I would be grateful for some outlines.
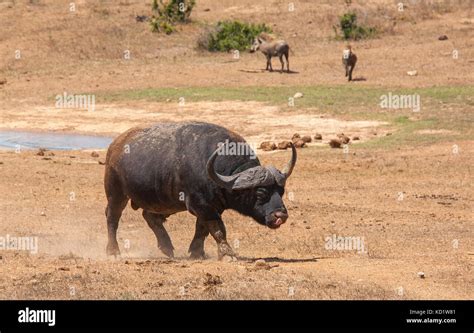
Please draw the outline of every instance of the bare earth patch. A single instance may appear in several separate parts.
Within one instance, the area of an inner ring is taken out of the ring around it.
[[[99,105],[92,111],[73,109],[59,109],[50,106],[30,107],[19,107],[14,109],[0,110],[1,127],[5,129],[21,129],[78,132],[115,135],[137,125],[162,121],[202,121],[215,123],[231,129],[243,135],[251,144],[256,145],[265,140],[289,140],[294,133],[314,136],[317,132],[323,135],[323,143],[328,142],[330,137],[342,132],[348,135],[356,135],[360,137],[359,143],[374,137],[370,132],[376,129],[383,134],[385,130],[377,128],[387,123],[375,121],[352,121],[340,120],[310,113],[305,110],[283,111],[277,106],[271,106],[264,103],[253,102],[225,101],[223,102],[188,102],[181,106],[177,103],[147,103]]]

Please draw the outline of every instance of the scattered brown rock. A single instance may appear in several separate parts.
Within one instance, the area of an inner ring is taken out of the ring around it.
[[[310,143],[312,140],[310,136],[304,136],[300,139],[306,143]]]
[[[295,133],[292,137],[292,139],[293,143],[296,139],[300,139],[302,137],[297,133]]]
[[[339,133],[341,134],[337,134],[337,136],[340,140],[343,143],[341,144],[345,144],[349,143],[350,139],[350,138],[343,133]]]
[[[329,142],[330,147],[333,148],[341,148],[342,143],[340,139],[331,139]]]
[[[275,143],[270,141],[265,141],[260,144],[260,149],[264,150],[265,151],[271,151],[276,149],[277,147]]]
[[[264,267],[268,265],[264,259],[259,259],[255,261],[255,266],[258,267]]]
[[[3,85],[7,83],[7,80],[5,79],[1,79],[0,81],[0,85]]]
[[[38,156],[45,156],[45,152],[48,150],[44,148],[39,148],[37,153],[35,154]]]
[[[306,143],[301,139],[300,139],[296,141],[293,141],[293,143],[296,149],[297,148],[302,148],[306,147]]]
[[[277,264],[272,265],[268,263],[263,259],[258,259],[258,261],[257,259],[252,267],[247,267],[247,270],[250,271],[269,270],[273,268],[280,266]]]
[[[391,136],[392,134],[393,133],[390,132],[386,133],[386,136]]]
[[[283,141],[279,143],[278,142],[277,148],[281,150],[284,150],[291,147],[291,142],[289,141]]]
[[[442,35],[438,37],[438,40],[442,41],[447,40],[448,40],[448,36],[446,35]]]
[[[91,157],[92,157],[96,158],[100,156],[96,151],[94,151],[91,153]]]
[[[105,165],[105,162],[100,160],[98,162],[99,165]]]
[[[322,140],[322,135],[318,133],[316,133],[314,137],[315,140]]]
[[[355,141],[361,140],[360,139],[360,137],[358,136],[353,136],[352,140]]]
[[[209,273],[206,273],[204,280],[204,286],[209,287],[210,287],[222,284],[222,282],[221,277],[217,275],[213,275]]]

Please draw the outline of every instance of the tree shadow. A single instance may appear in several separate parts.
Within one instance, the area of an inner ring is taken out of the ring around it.
[[[250,262],[254,262],[260,259],[266,260],[265,261],[265,262],[286,263],[296,263],[315,262],[319,262],[317,261],[324,258],[308,258],[296,259],[290,258],[270,257],[260,257],[256,258],[246,257],[237,256],[237,259],[240,260]]]
[[[355,82],[360,81],[367,81],[367,78],[360,76],[361,77],[356,77],[351,80],[353,81],[357,81]]]

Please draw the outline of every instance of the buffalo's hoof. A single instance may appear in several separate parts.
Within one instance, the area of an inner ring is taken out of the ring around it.
[[[237,262],[237,258],[238,257],[229,255],[225,255],[220,258],[220,260],[224,262]]]
[[[206,256],[204,252],[191,252],[190,257],[188,257],[192,260],[202,260],[206,259]]]
[[[121,253],[120,252],[118,245],[114,245],[108,244],[106,248],[106,252],[107,256],[119,257]]]
[[[174,252],[172,248],[168,248],[162,247],[164,248],[160,248],[160,249],[164,255],[165,253],[165,255],[170,258],[174,258]]]
[[[231,256],[235,256],[235,254],[233,250],[230,246],[230,245],[225,242],[218,245],[218,255],[219,259],[220,259],[226,255]]]

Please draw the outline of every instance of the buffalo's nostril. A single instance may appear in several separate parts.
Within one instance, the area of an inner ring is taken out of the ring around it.
[[[288,214],[282,211],[276,211],[278,212],[274,212],[276,213],[274,214],[276,218],[281,219],[284,224],[288,218]]]

